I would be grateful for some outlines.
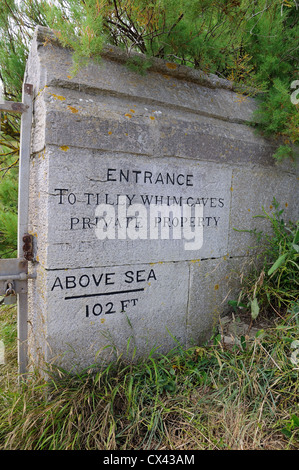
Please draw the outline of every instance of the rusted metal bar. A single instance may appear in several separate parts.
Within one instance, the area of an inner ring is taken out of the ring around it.
[[[29,279],[33,279],[36,278],[36,273],[29,274],[27,273],[18,273],[20,274],[4,275],[0,275],[0,282],[4,281],[8,281],[12,280],[13,281],[17,280],[21,281],[25,281]]]
[[[3,102],[5,103],[0,103],[0,112],[3,111],[15,113],[26,113],[29,108],[30,107],[22,103],[16,102]]]
[[[15,290],[17,294],[23,294],[27,293],[28,264],[27,260],[16,258],[12,258],[8,259],[0,259],[0,296],[5,295],[6,289],[6,285],[7,281],[14,281],[15,285]]]

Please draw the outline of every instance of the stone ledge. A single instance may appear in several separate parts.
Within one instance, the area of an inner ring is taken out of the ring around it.
[[[163,60],[158,58],[151,58],[151,65],[149,68],[150,71],[158,72],[179,79],[187,80],[209,88],[220,88],[237,92],[240,92],[240,86],[233,82],[225,79],[223,79],[214,74],[207,74],[200,70],[195,70],[190,67]],[[129,59],[137,58],[145,61],[149,59],[144,54],[136,52],[127,53],[127,52],[116,46],[110,45],[103,46],[101,56],[122,64],[126,64]],[[42,26],[37,26],[35,31],[36,41],[42,45],[49,43],[50,42],[56,45],[54,46],[62,47],[61,43],[53,30]],[[258,91],[243,86],[242,91],[248,94],[256,93]]]

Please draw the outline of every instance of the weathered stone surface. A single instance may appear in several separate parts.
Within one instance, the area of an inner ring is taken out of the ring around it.
[[[298,179],[295,168],[287,164],[277,166],[272,156],[277,144],[255,134],[247,124],[252,120],[255,102],[236,93],[232,83],[186,68],[155,60],[145,77],[128,70],[124,53],[115,48],[105,48],[100,64],[91,62],[74,77],[69,73],[72,66],[71,52],[58,46],[51,33],[40,27],[32,44],[25,80],[33,85],[35,95],[30,178],[30,230],[34,237],[35,262],[28,269],[37,271],[37,279],[29,282],[29,349],[34,361],[57,359],[66,368],[82,368],[108,358],[109,353],[133,351],[136,346],[136,357],[147,354],[157,346],[164,352],[175,346],[177,341],[184,346],[208,340],[219,315],[226,310],[227,300],[237,296],[240,276],[250,265],[248,256],[253,240],[249,233],[233,230],[265,228],[262,220],[253,218],[265,208],[271,210],[274,195],[293,220],[298,217]],[[153,205],[157,211],[149,218]]]
[[[228,310],[228,300],[237,300],[240,287],[240,281],[242,273],[247,272],[249,259],[247,258],[231,258],[225,256],[220,258],[214,259],[198,260],[190,263],[189,298],[188,309],[187,332],[187,344],[189,345],[201,343],[210,339],[212,333],[218,323],[219,316]]]
[[[126,353],[129,346],[129,359],[136,347],[138,356],[147,356],[153,348],[157,347],[163,353],[175,346],[174,336],[181,344],[186,345],[186,318],[187,314],[189,269],[187,263],[153,263],[151,264],[127,265],[114,267],[58,270],[46,271],[47,311],[46,321],[47,326],[44,343],[51,346],[51,357],[55,357],[63,365],[72,365],[77,368],[85,367],[89,364],[100,363],[111,354]],[[178,281],[181,286],[178,290]]]
[[[148,69],[149,75],[142,75],[134,72],[124,65],[128,60],[128,56],[120,50],[112,46],[105,49],[101,59],[100,64],[91,62],[74,76],[72,74],[72,60],[71,51],[58,47],[53,36],[49,36],[46,41],[42,30],[40,27],[34,40],[27,69],[29,75],[34,76],[34,85],[36,94],[42,91],[45,86],[56,86],[66,89],[71,89],[96,94],[100,92],[106,95],[123,95],[131,100],[135,99],[151,103],[167,102],[170,107],[180,107],[188,109],[188,103],[192,103],[192,108],[202,114],[213,115],[219,118],[230,119],[234,122],[252,120],[251,115],[256,106],[253,99],[245,98],[234,92],[232,83],[190,68],[154,59],[152,67]],[[147,80],[150,75],[151,81]]]
[[[231,193],[230,189],[231,171],[228,166],[213,167],[210,163],[200,162],[189,162],[188,167],[179,159],[160,159],[154,162],[145,157],[140,157],[133,162],[130,156],[123,154],[114,155],[86,150],[48,146],[46,150],[33,158],[32,184],[35,188],[34,199],[37,205],[35,215],[39,220],[32,225],[32,230],[36,233],[35,224],[42,224],[36,241],[38,259],[47,269],[57,269],[66,267],[101,266],[135,263],[173,261],[224,256],[227,252],[229,212]],[[98,204],[109,204],[113,213],[106,218],[108,225],[114,216],[104,241],[97,238],[96,225],[100,215],[95,214]],[[146,219],[141,219],[143,211],[133,219],[136,210],[140,205],[145,214]],[[119,227],[125,228],[127,234],[124,239],[120,238]],[[202,230],[203,244],[199,243],[197,248],[195,243],[201,235]],[[120,218],[125,208],[126,218],[124,225]],[[198,215],[196,211],[199,205],[203,206],[202,214]],[[121,203],[120,196],[125,197],[125,207]],[[156,207],[151,220],[151,211],[154,203]],[[132,236],[129,231],[129,224],[133,224]],[[156,234],[156,238],[152,239],[152,229]]]
[[[156,158],[167,156],[176,156],[189,159],[229,162],[273,164],[272,155],[276,148],[273,143],[255,135],[252,129],[245,124],[217,118],[215,114],[196,109],[194,99],[185,97],[185,109],[167,100],[149,104],[145,101],[136,100],[134,96],[108,96],[101,94],[85,93],[69,90],[65,97],[61,88],[47,87],[38,99],[41,114],[41,120],[45,119],[45,129],[38,133],[34,142],[34,147],[37,152],[43,147],[44,143],[62,146],[73,146],[103,150],[126,151],[134,154],[151,155]],[[47,102],[47,110],[44,116],[44,108]],[[160,88],[164,85],[159,83]]]
[[[279,204],[279,209],[283,210],[281,217],[286,222],[298,220],[299,213],[296,198],[298,191],[298,177],[290,173],[283,172],[278,169],[271,169],[260,166],[256,166],[252,168],[234,168],[232,174],[232,197],[230,219],[230,233],[229,238],[228,253],[233,256],[240,256],[248,254],[251,248],[257,246],[257,239],[252,233],[248,232],[254,230],[269,233],[270,227],[270,221],[266,216],[265,211],[270,217],[274,217],[275,210],[274,197]]]

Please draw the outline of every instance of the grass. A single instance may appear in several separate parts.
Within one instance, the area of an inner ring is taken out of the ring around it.
[[[27,383],[18,384],[16,369],[16,341],[15,310],[5,308],[1,315],[1,336],[5,342],[7,355],[6,364],[1,366],[0,403],[0,449],[18,450],[76,450],[81,449],[96,450],[216,450],[299,449],[299,366],[290,361],[293,342],[299,339],[299,309],[295,305],[283,319],[276,320],[267,331],[260,330],[254,339],[243,338],[242,347],[224,347],[218,334],[209,345],[185,349],[178,347],[167,355],[156,356],[152,355],[136,364],[124,362],[121,357],[101,371],[91,368],[78,375],[73,375],[55,368],[48,370],[49,377],[47,381],[37,373],[32,373]]]

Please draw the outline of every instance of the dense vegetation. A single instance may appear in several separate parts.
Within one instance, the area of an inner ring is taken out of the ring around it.
[[[60,42],[74,49],[74,71],[90,58],[98,61],[104,43],[110,43],[126,49],[128,53],[135,51],[142,52],[149,59],[141,64],[132,61],[130,65],[139,69],[150,66],[150,57],[157,57],[213,73],[255,90],[260,104],[258,113],[259,131],[280,139],[275,157],[295,159],[298,152],[299,132],[298,92],[299,88],[299,4],[297,0],[150,0],[60,0],[48,1],[38,0],[2,0],[0,14],[0,78],[3,83],[5,97],[9,100],[21,100],[21,88],[27,55],[34,29],[37,24],[53,28]],[[1,176],[5,176],[5,182],[0,194],[0,256],[15,256],[17,218],[15,201],[17,160],[19,143],[19,120],[14,116],[2,113],[1,120]]]

